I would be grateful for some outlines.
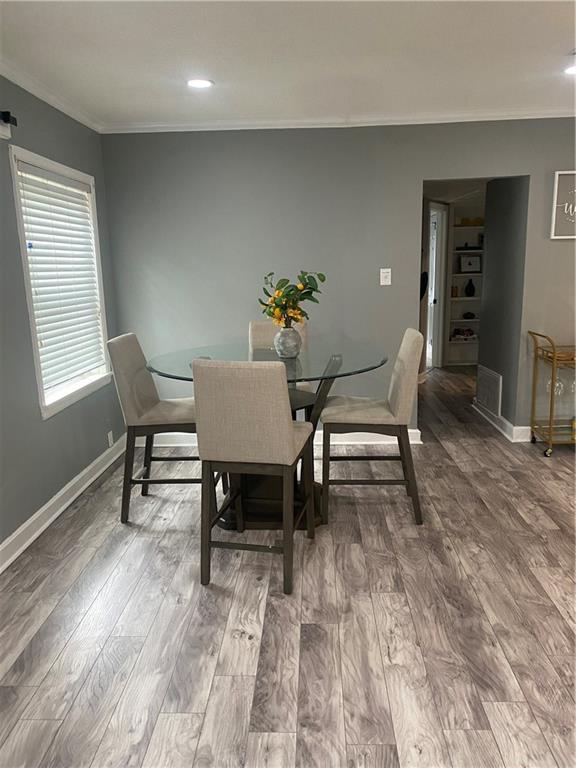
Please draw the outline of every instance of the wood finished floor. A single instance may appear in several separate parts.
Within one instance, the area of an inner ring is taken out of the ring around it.
[[[510,443],[475,414],[470,405],[474,381],[464,373],[435,372],[421,388],[419,412],[424,444],[413,448],[426,524],[414,527],[410,504],[402,488],[336,487],[331,494],[331,522],[310,542],[297,533],[294,594],[282,595],[281,559],[261,553],[214,551],[212,586],[199,586],[199,487],[157,486],[148,498],[133,497],[130,526],[119,525],[120,471],[114,472],[78,499],[0,578],[0,768],[197,768],[237,766],[261,768],[574,768],[574,751],[574,452],[560,448],[547,460],[538,446]],[[341,463],[333,468],[345,474],[391,472],[392,466]],[[173,463],[168,472],[188,473],[191,465]]]

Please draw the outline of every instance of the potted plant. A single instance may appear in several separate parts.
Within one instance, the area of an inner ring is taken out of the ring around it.
[[[302,341],[300,334],[293,326],[308,319],[308,314],[300,305],[305,301],[319,303],[316,295],[320,293],[319,284],[325,282],[325,274],[317,272],[308,272],[303,270],[299,272],[297,282],[292,282],[287,278],[281,278],[275,282],[275,272],[270,272],[264,278],[264,285],[263,289],[266,299],[258,298],[259,303],[263,306],[262,312],[281,328],[274,338],[274,345],[279,358],[294,358],[298,356]]]

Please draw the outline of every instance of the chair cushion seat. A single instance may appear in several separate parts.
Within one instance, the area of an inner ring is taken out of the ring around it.
[[[139,417],[137,421],[129,426],[147,426],[163,424],[172,425],[195,423],[196,419],[195,401],[193,397],[161,400]]]
[[[306,381],[304,382],[299,382],[296,384],[296,388],[303,391],[310,392],[314,392],[316,391],[316,387],[314,382],[310,382]]]
[[[326,405],[321,414],[322,423],[347,424],[345,423],[375,425],[398,424],[398,420],[391,411],[387,400],[381,400],[365,397],[343,396],[328,397]]]

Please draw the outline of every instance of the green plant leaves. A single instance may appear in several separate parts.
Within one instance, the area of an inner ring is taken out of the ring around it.
[[[303,318],[308,319],[308,315],[300,306],[302,302],[307,301],[320,304],[315,295],[320,293],[319,284],[326,282],[326,277],[323,273],[300,270],[298,277],[298,284],[292,282],[287,278],[280,278],[275,284],[274,280],[275,272],[269,272],[264,277],[264,283],[263,292],[268,299],[272,299],[272,304],[258,297],[259,304],[263,307],[262,313],[272,319],[276,317],[275,312],[280,311],[280,319],[285,327],[289,327],[296,320],[287,313],[293,310],[299,310]],[[282,291],[281,297],[274,296],[276,291]],[[300,289],[298,285],[304,286]]]
[[[317,292],[318,288],[318,283],[316,279],[312,275],[308,275],[307,278],[307,282],[310,287]]]

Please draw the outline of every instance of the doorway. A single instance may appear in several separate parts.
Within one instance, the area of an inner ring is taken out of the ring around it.
[[[423,220],[422,225],[420,329],[426,339],[421,365],[421,375],[435,368],[458,366],[471,367],[474,373],[478,360],[483,284],[485,204],[487,179],[426,180],[423,185]]]

